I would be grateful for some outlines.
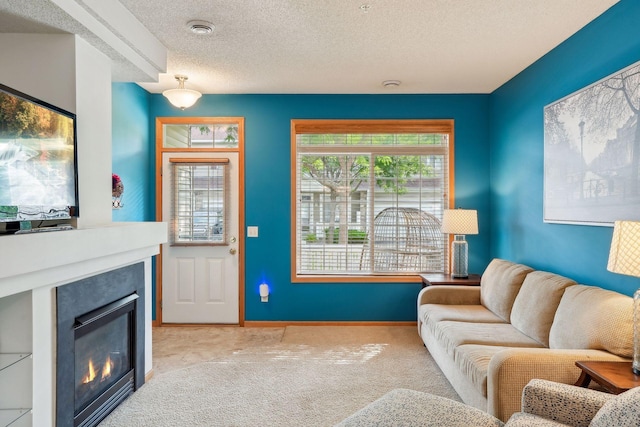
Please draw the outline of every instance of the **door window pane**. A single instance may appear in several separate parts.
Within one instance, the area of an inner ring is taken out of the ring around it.
[[[171,244],[226,244],[225,217],[227,171],[226,164],[218,164],[200,163],[196,164],[184,163],[172,163],[172,176],[174,189],[173,193],[171,227]]]

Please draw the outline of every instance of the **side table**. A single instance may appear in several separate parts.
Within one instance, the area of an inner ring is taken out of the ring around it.
[[[588,387],[589,383],[593,380],[609,393],[615,394],[619,394],[635,387],[640,386],[640,376],[635,375],[631,370],[632,362],[602,361],[578,361],[574,364],[582,370],[582,372],[575,385],[581,387]]]
[[[479,286],[481,281],[481,275],[477,274],[471,274],[466,278],[453,278],[451,274],[441,273],[428,273],[424,274],[420,274],[422,281],[422,287],[442,285],[451,285],[474,286]]]

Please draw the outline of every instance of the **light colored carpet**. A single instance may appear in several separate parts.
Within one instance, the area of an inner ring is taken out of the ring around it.
[[[331,426],[394,388],[407,388],[460,400],[420,341],[415,327],[393,326],[291,326],[284,328],[162,328],[154,330],[154,377],[101,423],[99,427],[230,426]],[[193,343],[193,353],[187,342]]]

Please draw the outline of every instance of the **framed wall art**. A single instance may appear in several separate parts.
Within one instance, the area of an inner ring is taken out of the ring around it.
[[[640,112],[640,66],[639,62],[549,105],[544,108],[544,222],[605,226],[612,226],[615,220],[640,220],[640,128],[638,124]]]

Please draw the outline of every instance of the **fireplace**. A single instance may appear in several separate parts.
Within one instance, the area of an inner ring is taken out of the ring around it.
[[[140,263],[101,274],[57,288],[57,314],[58,322],[57,339],[56,417],[58,426],[90,427],[95,426],[125,399],[144,383],[144,264]]]
[[[133,294],[77,318],[74,325],[75,335],[75,389],[74,426],[92,425],[91,421],[104,413],[110,412],[123,400],[135,391],[134,375],[135,369],[135,358],[131,357],[135,354],[135,314],[137,294]]]

